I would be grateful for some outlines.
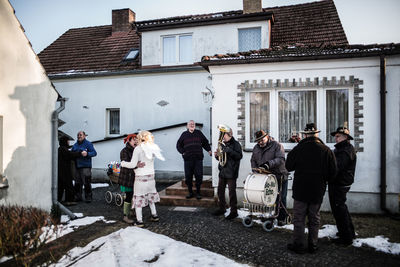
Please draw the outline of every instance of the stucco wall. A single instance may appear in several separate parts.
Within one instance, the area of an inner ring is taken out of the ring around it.
[[[269,25],[268,21],[261,21],[257,22],[245,22],[232,24],[232,23],[199,27],[191,27],[158,31],[142,32],[142,65],[162,65],[162,36],[181,34],[192,34],[193,54],[193,62],[199,62],[204,55],[213,55],[219,53],[234,53],[238,52],[238,29],[244,28],[261,27],[261,48],[269,48]]]
[[[154,129],[187,122],[191,119],[203,124],[202,130],[206,137],[210,136],[210,103],[204,103],[201,92],[205,91],[205,86],[210,84],[207,71],[200,71],[151,74],[118,76],[99,78],[54,80],[54,85],[61,94],[69,99],[66,103],[66,109],[60,114],[60,118],[66,122],[60,129],[75,138],[76,134],[79,130],[84,130],[88,135],[87,140],[92,141],[106,138],[106,108],[120,108],[120,135],[127,134],[141,130]],[[161,171],[182,171],[181,158],[175,148],[176,142],[180,134],[176,130],[172,134],[168,131],[162,132],[169,138],[160,138],[159,144],[169,162],[156,164],[156,170]],[[112,141],[94,144],[99,156],[93,158],[93,168],[105,168],[108,161],[119,160],[119,152],[122,147],[122,143]],[[211,160],[208,156],[204,161],[204,165],[211,166]],[[164,99],[169,105],[161,106],[156,104]]]
[[[3,136],[2,167],[1,171],[7,178],[9,182],[9,188],[0,190],[0,204],[16,204],[26,206],[33,206],[49,210],[51,206],[51,164],[52,160],[51,143],[51,114],[55,107],[57,94],[46,75],[44,70],[32,49],[18,22],[8,1],[0,1],[0,88],[0,114],[3,118]]]
[[[380,105],[379,58],[366,58],[362,59],[352,59],[298,62],[221,66],[210,67],[213,79],[213,86],[216,93],[213,103],[213,116],[212,125],[223,123],[230,125],[236,134],[238,129],[237,122],[238,107],[237,102],[237,86],[246,81],[276,79],[300,79],[312,78],[335,77],[339,79],[342,75],[348,78],[352,76],[363,81],[363,111],[364,135],[363,152],[358,153],[355,182],[351,189],[352,195],[357,195],[359,201],[350,201],[350,209],[359,212],[379,212],[379,206],[380,178]],[[398,210],[398,194],[400,190],[400,182],[398,178],[400,173],[399,138],[399,102],[400,98],[399,89],[400,56],[392,56],[387,62],[387,133],[386,139],[387,145],[387,179],[388,207],[394,211]],[[243,187],[243,182],[250,171],[250,152],[245,152],[241,164],[238,187]],[[213,161],[213,182],[217,183],[217,163]],[[277,134],[277,128],[271,128],[271,136]],[[217,138],[218,132],[213,128],[213,139]],[[291,192],[288,192],[288,199],[291,199]],[[291,189],[291,181],[288,188]]]

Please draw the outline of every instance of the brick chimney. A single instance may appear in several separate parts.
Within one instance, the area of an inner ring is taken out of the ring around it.
[[[262,0],[243,0],[243,14],[247,14],[252,13],[262,12]]]
[[[131,9],[127,8],[125,9],[112,10],[112,32],[130,31],[132,28],[132,24],[135,20],[135,14]]]

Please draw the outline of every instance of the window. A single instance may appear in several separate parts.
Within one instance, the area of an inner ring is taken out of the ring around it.
[[[295,89],[270,87],[263,89],[253,89],[251,88],[246,91],[245,139],[246,147],[251,148],[255,145],[254,140],[254,135],[256,131],[262,129],[268,132],[273,137],[289,149],[295,146],[292,137],[302,131],[307,123],[316,122],[318,129],[322,131],[319,136],[325,143],[332,147],[334,143],[334,139],[329,135],[339,126],[346,125],[352,131],[353,124],[352,115],[353,103],[348,100],[353,98],[352,90],[345,88],[324,88],[320,87],[312,88],[304,88]]]
[[[336,130],[338,126],[344,126],[348,127],[349,115],[349,93],[347,89],[340,90],[327,90],[326,93],[326,139],[328,143],[335,143],[334,137],[329,134]]]
[[[292,135],[303,129],[307,122],[317,122],[316,105],[316,91],[281,91],[278,93],[279,97],[279,105],[278,109],[279,115],[279,140],[284,143],[288,142]]]
[[[125,61],[132,60],[136,59],[137,55],[138,57],[139,51],[138,49],[131,49],[127,54],[124,59]]]
[[[259,28],[253,28],[239,29],[238,35],[239,45],[238,43],[239,48],[239,52],[254,50],[258,50],[261,49],[261,27],[257,27]]]
[[[163,50],[163,64],[193,64],[192,39],[192,35],[185,34],[185,35],[166,36],[162,38]]]
[[[114,108],[112,109],[107,109],[107,135],[120,134],[120,109]]]
[[[250,136],[251,142],[254,142],[255,137],[255,133],[261,129],[265,130],[265,131],[269,132],[270,128],[270,112],[269,108],[270,104],[270,96],[269,92],[251,92],[250,95]]]

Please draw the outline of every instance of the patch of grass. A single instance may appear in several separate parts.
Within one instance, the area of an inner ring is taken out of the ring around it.
[[[0,257],[12,255],[17,263],[27,266],[30,262],[30,257],[27,257],[28,254],[31,254],[38,250],[44,240],[39,240],[42,233],[42,227],[51,225],[52,221],[49,214],[42,210],[33,207],[7,206],[0,206],[0,220],[1,224],[0,231]]]

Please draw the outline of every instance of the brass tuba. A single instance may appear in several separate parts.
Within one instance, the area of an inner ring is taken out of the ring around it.
[[[227,160],[227,156],[225,152],[223,152],[223,137],[225,133],[229,133],[231,132],[231,128],[228,126],[221,124],[220,123],[217,127],[220,132],[218,141],[217,154],[218,160],[221,166],[223,166],[225,165]]]

